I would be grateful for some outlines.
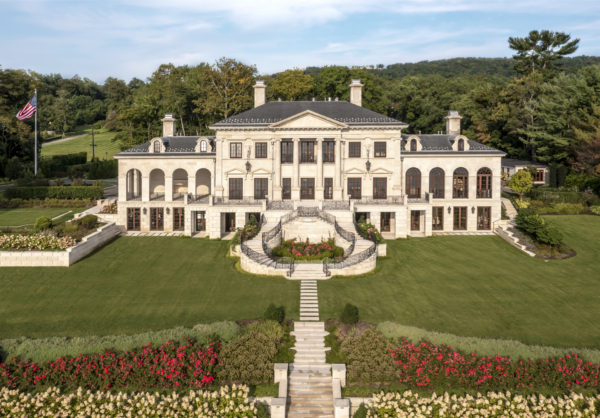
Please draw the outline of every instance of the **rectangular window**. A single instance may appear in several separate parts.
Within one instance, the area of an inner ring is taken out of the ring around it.
[[[230,178],[229,181],[229,199],[232,199],[241,200],[243,196],[243,179],[239,178]]]
[[[259,142],[255,144],[255,158],[267,158],[267,143],[265,142]]]
[[[375,142],[374,145],[374,156],[377,157],[386,157],[386,142]]]
[[[361,199],[361,178],[348,178],[348,194],[351,199]]]
[[[359,142],[349,142],[349,158],[360,158],[361,156],[361,143]]]
[[[333,178],[324,178],[324,199],[333,199]]]
[[[387,178],[374,178],[373,181],[373,195],[374,199],[387,199]]]
[[[542,169],[538,169],[536,172],[536,181],[539,182],[544,182],[544,170]]]
[[[300,198],[303,199],[315,199],[314,178],[301,178],[301,194]]]
[[[477,230],[491,230],[491,207],[477,207]]]
[[[293,141],[282,141],[281,144],[281,163],[293,163]]]
[[[184,208],[173,208],[173,230],[176,231],[180,231],[184,230]]]
[[[150,208],[150,229],[153,230],[157,230],[162,231],[164,228],[164,208]]]
[[[230,158],[242,158],[242,143],[240,142],[234,142],[230,143]]]
[[[282,200],[290,200],[291,198],[291,178],[283,178],[282,181]]]
[[[255,178],[254,181],[254,199],[266,199],[266,197],[268,193],[268,179],[264,178]]]
[[[127,211],[127,229],[131,231],[139,231],[140,229],[140,208],[128,208]]]
[[[301,155],[300,162],[303,163],[315,163],[315,155],[314,151],[315,147],[315,141],[300,141],[300,157]]]
[[[454,207],[454,230],[466,230],[467,228],[467,207]]]
[[[443,230],[444,214],[444,208],[442,207],[432,207],[432,230]]]
[[[380,231],[383,232],[390,232],[391,228],[391,212],[381,212],[380,217]]]
[[[323,163],[334,163],[335,161],[335,142],[333,141],[324,141],[322,144],[323,159]]]

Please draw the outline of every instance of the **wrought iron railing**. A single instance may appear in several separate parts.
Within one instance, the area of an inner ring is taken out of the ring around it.
[[[263,200],[257,200],[250,197],[245,197],[238,199],[226,197],[214,197],[213,204],[216,205],[263,205]]]
[[[359,199],[352,199],[355,205],[358,204],[381,205],[403,205],[404,201],[402,196],[388,196],[384,198],[377,197],[371,196],[363,196]]]
[[[292,210],[293,208],[293,202],[289,200],[284,200],[286,201],[268,201],[267,204],[268,209],[273,210]]]
[[[331,269],[341,269],[355,265],[360,263],[366,260],[376,254],[377,250],[377,245],[373,242],[368,248],[364,250],[359,253],[353,254],[342,260],[338,261],[331,259],[326,258],[323,262],[323,271],[327,276],[331,275]]]
[[[151,193],[150,196],[150,200],[153,201],[160,200],[164,201],[165,199],[165,193]]]
[[[351,207],[349,201],[344,201],[346,200],[341,201],[337,200],[336,201],[332,200],[324,200],[322,204],[323,210],[347,210]]]

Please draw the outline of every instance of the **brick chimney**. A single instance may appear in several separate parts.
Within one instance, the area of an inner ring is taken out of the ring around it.
[[[446,120],[446,134],[451,135],[459,135],[461,132],[461,122],[462,116],[459,115],[458,111],[454,110],[450,110],[445,118]]]
[[[172,114],[165,114],[165,116],[162,120],[163,124],[163,137],[170,137],[175,136],[175,124],[176,120],[173,116]]]
[[[266,87],[263,80],[258,80],[254,86],[254,106],[255,108],[262,105],[266,103],[266,93],[265,91]]]
[[[350,85],[350,102],[358,106],[362,106],[362,90],[363,84],[361,84],[360,79],[353,79],[351,84]]]

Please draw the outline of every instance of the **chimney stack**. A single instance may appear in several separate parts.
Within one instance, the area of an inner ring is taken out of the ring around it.
[[[163,137],[170,137],[175,136],[175,124],[176,120],[173,116],[172,114],[165,114],[165,116],[162,120],[163,124]]]
[[[462,116],[459,115],[458,111],[454,110],[450,110],[448,113],[448,116],[446,116],[446,134],[451,135],[460,135],[461,131],[461,122]]]
[[[266,102],[266,93],[265,91],[266,87],[263,80],[258,80],[254,86],[254,106],[255,108],[259,106],[264,105]]]
[[[360,106],[362,106],[362,90],[363,84],[361,84],[360,79],[353,79],[351,84],[350,85],[350,102],[355,105]]]

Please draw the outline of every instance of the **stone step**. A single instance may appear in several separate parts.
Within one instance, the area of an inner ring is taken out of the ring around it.
[[[311,410],[313,409],[298,409],[290,410],[287,414],[287,418],[302,418],[306,417],[315,418],[333,418],[334,416],[332,412],[327,412],[327,409],[323,408],[324,409]]]
[[[290,373],[289,378],[290,385],[292,382],[297,383],[302,383],[307,384],[316,383],[329,384],[331,389],[332,380],[331,376],[319,375],[314,375],[295,373],[297,374]]]
[[[317,316],[300,316],[300,319],[306,321],[315,321],[315,322],[320,320],[321,319]]]

